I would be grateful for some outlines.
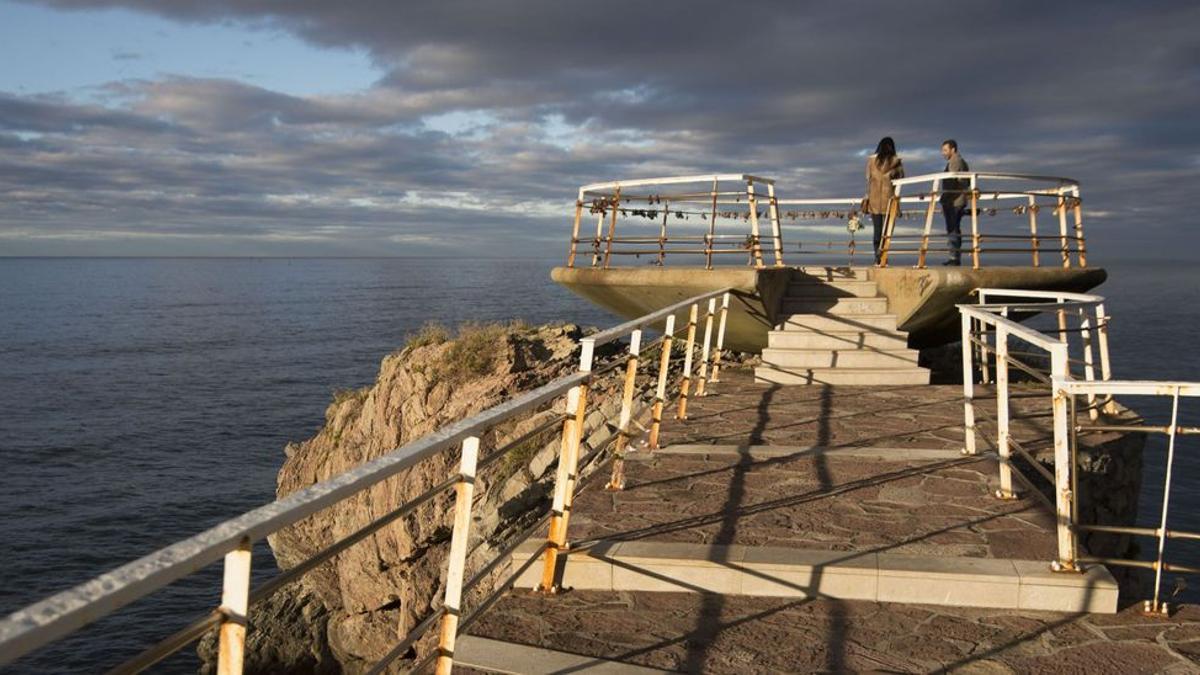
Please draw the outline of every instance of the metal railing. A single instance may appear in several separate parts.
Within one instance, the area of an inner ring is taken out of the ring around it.
[[[220,605],[110,671],[130,674],[150,668],[215,628],[219,630],[217,671],[223,674],[242,673],[247,623],[255,605],[325,562],[453,487],[456,493],[442,606],[411,628],[369,672],[382,672],[439,624],[437,648],[413,666],[414,672],[435,664],[437,673],[448,673],[452,665],[456,636],[509,588],[534,558],[494,585],[471,613],[464,612],[464,594],[477,587],[510,556],[515,547],[549,520],[549,531],[543,549],[544,572],[540,589],[552,593],[559,588],[557,556],[567,549],[567,527],[581,468],[608,447],[593,448],[586,458],[580,457],[589,390],[603,374],[626,368],[608,490],[624,488],[623,458],[638,425],[637,381],[640,356],[656,346],[661,349],[650,414],[649,448],[657,448],[672,362],[676,315],[687,312],[686,339],[678,382],[677,418],[685,419],[693,378],[696,396],[705,395],[707,385],[718,380],[731,288],[698,295],[652,313],[581,339],[579,370],[407,444],[365,464],[295,492],[18,611],[0,621],[0,665],[9,664],[223,558],[224,568]],[[560,446],[550,511],[467,578],[475,478],[481,470],[561,423]],[[252,544],[407,470],[423,460],[460,447],[459,472],[255,588],[251,586]],[[501,423],[560,400],[566,395],[565,411],[480,458],[481,436]],[[596,367],[596,348],[629,337],[625,356]],[[707,306],[698,372],[694,357],[700,308]],[[643,331],[665,324],[663,336],[643,347]]]
[[[1058,571],[1079,571],[1081,562],[1155,570],[1153,598],[1146,601],[1146,611],[1166,612],[1166,604],[1161,601],[1162,572],[1200,573],[1199,568],[1165,562],[1166,539],[1200,539],[1200,533],[1167,529],[1176,443],[1178,436],[1200,434],[1200,428],[1178,426],[1179,398],[1200,397],[1200,383],[1112,380],[1108,344],[1108,317],[1101,295],[1004,289],[979,289],[977,305],[960,305],[964,402],[964,454],[977,454],[977,389],[974,376],[978,370],[979,383],[993,383],[996,397],[995,444],[999,460],[999,499],[1014,499],[1013,478],[1019,479],[1034,495],[1042,495],[1030,478],[1021,473],[1013,463],[1014,453],[1054,487],[1051,507],[1055,513],[1057,557],[1051,566]],[[1080,522],[1077,457],[1081,435],[1109,432],[1166,434],[1168,441],[1162,500],[1158,528]],[[1052,412],[1053,466],[1049,470],[1011,432],[1010,366],[1049,388]],[[1156,559],[1152,561],[1080,555],[1078,536],[1082,531],[1148,537],[1156,539]],[[1114,396],[1169,397],[1173,400],[1170,423],[1164,426],[1147,425],[1142,419],[1130,420],[1115,403]],[[1012,316],[1030,317],[1051,312],[1058,321],[1045,332],[1013,320]],[[1016,338],[1042,351],[1031,353],[1014,351],[1010,343]],[[1050,361],[1048,370],[1029,360],[1044,355]],[[1081,423],[1080,412],[1086,411],[1088,420]],[[1080,358],[1072,358],[1072,346]],[[1081,409],[1079,398],[1087,400]]]
[[[846,241],[800,241],[803,253],[848,253],[852,262],[858,246],[854,235],[861,223],[862,198],[783,199],[777,196],[775,181],[747,174],[718,174],[654,178],[591,184],[580,188],[576,202],[567,266],[575,268],[578,256],[590,250],[592,267],[610,268],[614,256],[646,257],[661,267],[668,255],[703,256],[705,268],[712,269],[715,257],[730,254],[745,257],[747,265],[764,268],[764,240],[774,251],[774,266],[784,266],[783,222],[800,220],[848,222]],[[1079,183],[1071,178],[995,172],[943,172],[892,180],[894,193],[886,207],[879,266],[889,266],[889,257],[915,255],[915,267],[926,268],[930,253],[969,254],[972,268],[980,268],[983,255],[1028,254],[1032,267],[1042,266],[1044,255],[1052,254],[1056,265],[1087,267]],[[938,203],[946,197],[963,197],[967,204],[963,217],[970,225],[957,249],[935,242],[947,235],[933,230]],[[1008,210],[1022,219],[1019,227],[981,226],[981,215],[995,216]],[[594,237],[580,238],[585,211],[597,217]],[[1039,231],[1039,213],[1048,212],[1058,223],[1055,232]],[[717,234],[718,224],[741,221],[749,225],[740,232]],[[658,232],[617,234],[637,228],[637,219],[648,221]],[[920,228],[899,228],[898,221],[916,215],[924,221]],[[763,218],[772,228],[768,236],[759,231]],[[904,211],[911,204],[917,211]]]
[[[774,181],[747,174],[711,174],[597,183],[581,186],[577,197],[567,267],[574,267],[581,243],[591,246],[591,266],[609,268],[613,256],[652,257],[657,265],[664,265],[667,254],[703,256],[705,268],[712,269],[715,255],[730,254],[747,256],[747,263],[761,269],[764,265],[760,219],[767,219],[772,231],[767,239],[773,250],[775,266],[783,266],[783,247]],[[621,217],[648,219],[658,225],[658,236],[616,236],[617,224]],[[668,234],[671,218],[686,220],[695,217],[708,226],[703,234],[688,235]],[[750,224],[748,232],[741,234],[717,234],[717,220],[741,218]],[[585,208],[597,217],[594,237],[588,240],[580,239],[580,230]],[[758,207],[765,201],[765,212]]]
[[[1061,267],[1071,267],[1071,243],[1075,244],[1075,256],[1078,267],[1086,267],[1086,252],[1079,185],[1077,181],[1062,177],[986,172],[943,172],[893,180],[894,195],[887,208],[881,264],[886,265],[888,255],[912,254],[917,256],[916,267],[925,268],[928,252],[970,253],[973,268],[980,268],[982,253],[1030,254],[1033,267],[1040,266],[1041,244],[1045,239],[1057,243],[1057,253]],[[970,238],[970,247],[954,251],[948,242],[946,247],[930,246],[936,205],[943,196],[966,197],[966,214],[970,219],[970,232],[962,235]],[[1028,217],[1029,234],[980,232],[980,210],[1017,200],[1013,212]],[[921,234],[911,236],[895,235],[895,227],[905,187],[918,187],[917,200],[927,202]],[[1038,234],[1038,213],[1048,207],[1057,219],[1058,233],[1048,236]],[[1068,225],[1068,210],[1073,214],[1073,224]]]

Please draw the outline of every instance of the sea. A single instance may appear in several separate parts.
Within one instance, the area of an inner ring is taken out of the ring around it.
[[[429,320],[451,326],[470,321],[568,322],[607,326],[618,319],[551,282],[548,274],[561,258],[0,258],[0,616],[271,500],[285,445],[317,433],[334,390],[370,385],[383,358]],[[1192,261],[1101,261],[1110,277],[1097,291],[1108,298],[1111,350],[1115,378],[1199,381],[1200,278]],[[90,673],[115,664],[219,603],[219,564],[132,605],[4,671],[36,673]],[[1200,444],[1195,436],[1179,441],[1172,478],[1170,526],[1200,531]],[[1156,527],[1162,503],[1165,444],[1150,441],[1140,507],[1142,523]],[[1128,401],[1150,420],[1164,424],[1171,412],[1169,400]],[[1167,550],[1176,562],[1200,567],[1200,548],[1171,541]],[[195,672],[198,662],[190,647],[154,672]],[[274,572],[269,554],[261,546],[255,557],[255,577],[262,580]],[[1184,399],[1181,421],[1197,424],[1200,401]],[[1200,593],[1185,589],[1181,598],[1200,602]]]

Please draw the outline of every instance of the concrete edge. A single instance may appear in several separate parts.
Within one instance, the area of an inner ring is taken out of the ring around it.
[[[598,675],[619,674],[641,675],[670,672],[596,657],[592,657],[469,635],[457,637],[454,653],[455,666],[465,666],[493,672],[533,675],[550,675],[556,673],[594,673]]]
[[[567,552],[562,586],[579,590],[673,592],[689,592],[778,597],[817,597],[899,603],[1072,612],[1116,613],[1118,589],[1115,579],[1104,566],[1092,566],[1084,573],[1058,573],[1050,571],[1048,561],[920,556],[867,552],[852,552],[641,541],[632,542],[602,541]],[[534,565],[517,581],[518,586],[530,587],[540,581],[540,568]],[[537,547],[524,545],[513,556],[522,563]]]
[[[915,448],[836,446],[793,446],[677,444],[648,452],[631,452],[626,455],[626,460],[649,460],[660,454],[671,455],[702,456],[714,455],[723,456],[748,456],[753,459],[766,459],[786,457],[821,456],[834,456],[902,461],[921,460],[941,460],[961,456],[961,448]]]

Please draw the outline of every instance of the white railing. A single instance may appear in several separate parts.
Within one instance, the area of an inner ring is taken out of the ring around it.
[[[663,266],[668,255],[704,256],[705,268],[712,269],[715,257],[724,254],[746,256],[748,265],[764,268],[764,240],[774,251],[774,267],[784,266],[783,221],[801,219],[855,219],[861,208],[862,197],[784,199],[777,195],[775,180],[748,174],[707,174],[592,183],[578,189],[567,266],[575,267],[581,251],[591,250],[591,267],[610,268],[616,256],[646,257]],[[943,251],[955,257],[967,252],[973,268],[980,268],[982,255],[1028,254],[1033,267],[1042,266],[1044,253],[1053,253],[1063,268],[1074,265],[1087,267],[1079,183],[1071,178],[1000,172],[940,172],[893,180],[893,195],[886,207],[879,264],[887,267],[889,257],[916,255],[915,266],[923,269],[931,252]],[[964,214],[969,227],[956,245],[931,243],[937,206],[943,196],[963,197],[968,204]],[[996,215],[1002,206],[1023,218],[1019,228],[990,226],[981,229],[980,214]],[[897,232],[897,223],[906,204],[924,212],[922,229]],[[844,246],[852,257],[856,248],[851,227],[848,241],[800,242],[804,246],[833,252]],[[744,220],[750,227],[739,232],[717,232],[717,221]],[[1057,220],[1057,231],[1039,232],[1039,213],[1048,212]],[[596,216],[594,237],[580,235],[585,213]],[[637,218],[649,219],[658,232],[638,232]],[[759,232],[763,218],[770,227],[770,233]],[[676,222],[681,218],[698,220],[700,225]]]
[[[522,541],[550,519],[545,545],[542,590],[553,592],[559,585],[556,557],[566,549],[568,519],[581,468],[607,448],[596,448],[584,459],[579,454],[588,410],[587,393],[598,377],[625,365],[625,374],[609,489],[624,488],[622,459],[637,426],[636,380],[640,355],[657,346],[661,351],[651,410],[648,448],[656,448],[668,384],[677,314],[688,313],[684,362],[679,376],[677,417],[684,419],[693,376],[697,378],[696,395],[704,396],[707,384],[717,382],[731,288],[696,296],[581,340],[579,370],[394,450],[370,462],[255,509],[0,619],[0,665],[8,664],[223,558],[224,576],[219,606],[117,667],[112,672],[140,672],[170,656],[214,628],[219,628],[218,673],[242,672],[247,621],[257,603],[388,524],[393,523],[451,487],[457,490],[442,606],[413,627],[369,672],[382,672],[439,622],[438,648],[415,666],[418,670],[436,661],[437,673],[450,672],[456,636],[516,580],[533,559],[493,588],[470,614],[464,612],[463,595],[483,582]],[[467,560],[475,477],[479,471],[561,423],[560,451],[550,512],[467,579]],[[251,584],[252,544],[416,465],[419,461],[462,446],[459,472],[254,589]],[[480,458],[480,437],[498,424],[561,399],[566,396],[565,412]],[[595,368],[596,347],[629,337],[626,355]],[[698,315],[704,304],[707,308],[698,373],[694,367]],[[650,345],[641,345],[643,331],[665,324],[664,335]]]
[[[723,254],[746,255],[750,264],[760,269],[765,266],[759,220],[765,218],[771,230],[766,238],[773,248],[775,267],[783,266],[783,246],[774,180],[748,174],[708,174],[603,182],[580,187],[576,203],[567,266],[575,268],[581,242],[591,247],[592,256],[591,267],[609,268],[614,256],[653,257],[657,265],[663,265],[667,255],[702,255],[707,269],[713,268],[713,256]],[[659,226],[658,236],[616,236],[620,217],[631,216],[653,219]],[[717,234],[718,209],[723,206],[744,215],[750,230],[744,234]],[[667,234],[672,214],[679,218],[696,216],[708,225],[705,234]],[[580,233],[585,210],[597,216],[594,238],[581,239]],[[759,206],[764,201],[767,211],[760,215]]]
[[[1057,558],[1051,565],[1058,571],[1079,571],[1081,562],[1153,569],[1155,573],[1154,598],[1145,602],[1147,611],[1167,611],[1160,597],[1163,571],[1200,573],[1200,568],[1164,562],[1166,539],[1200,539],[1200,533],[1168,529],[1167,525],[1176,442],[1178,436],[1200,434],[1200,428],[1178,426],[1178,412],[1180,397],[1200,397],[1200,383],[1112,380],[1108,344],[1108,317],[1102,296],[1059,292],[979,288],[977,305],[959,305],[962,328],[962,362],[964,397],[964,454],[977,454],[977,387],[974,380],[978,369],[979,383],[993,383],[996,397],[995,444],[999,460],[999,499],[1014,499],[1013,478],[1019,478],[1034,495],[1042,495],[1031,480],[1016,469],[1012,461],[1014,452],[1026,460],[1028,466],[1053,485],[1052,507],[1056,515]],[[1079,521],[1077,449],[1080,435],[1094,432],[1161,433],[1169,437],[1159,528],[1148,528]],[[1009,369],[1011,365],[1050,387],[1053,424],[1053,471],[1044,467],[1025,445],[1011,434]],[[1156,560],[1147,561],[1079,555],[1079,532],[1099,532],[1156,538]],[[1114,400],[1115,395],[1144,397],[1167,396],[1172,398],[1171,422],[1161,427],[1128,420]],[[1009,315],[1027,317],[1052,312],[1057,318],[1057,326],[1045,332],[1013,320]],[[1014,337],[1041,350],[1036,354],[1022,354],[1011,350]],[[1042,351],[1049,360],[1049,371],[1018,357],[1039,355]],[[1080,422],[1078,398],[1086,399],[1087,422]],[[1074,345],[1081,358],[1072,358],[1072,335],[1079,336]]]
[[[942,196],[965,196],[968,202],[965,213],[970,217],[970,232],[962,235],[970,238],[969,252],[973,269],[981,267],[980,257],[983,252],[1006,254],[1029,253],[1033,267],[1040,266],[1040,246],[1042,239],[1057,239],[1062,268],[1071,266],[1071,241],[1075,244],[1076,261],[1079,267],[1086,267],[1086,253],[1079,185],[1077,181],[1063,177],[987,172],[941,172],[893,180],[894,197],[889,204],[884,232],[883,257],[881,264],[886,265],[888,254],[917,254],[917,267],[925,268],[929,251],[943,250],[953,255],[969,251],[962,245],[956,250],[948,244],[945,248],[929,246],[936,206]],[[979,215],[983,198],[994,202],[1019,200],[1016,211],[1028,216],[1029,235],[980,232]],[[906,188],[917,188],[918,196],[927,201],[922,233],[917,237],[904,238],[895,236],[895,225]],[[1038,235],[1038,213],[1048,205],[1058,222],[1058,237]],[[1068,229],[1068,210],[1073,213],[1073,230]],[[997,245],[984,247],[985,240],[995,241]],[[1025,184],[1013,188],[1003,183]],[[992,182],[1002,184],[989,187]],[[906,244],[916,248],[903,248]]]

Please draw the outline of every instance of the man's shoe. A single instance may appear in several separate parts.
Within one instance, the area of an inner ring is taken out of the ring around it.
[[[943,263],[943,266],[961,266],[960,260],[954,259],[949,259]]]

